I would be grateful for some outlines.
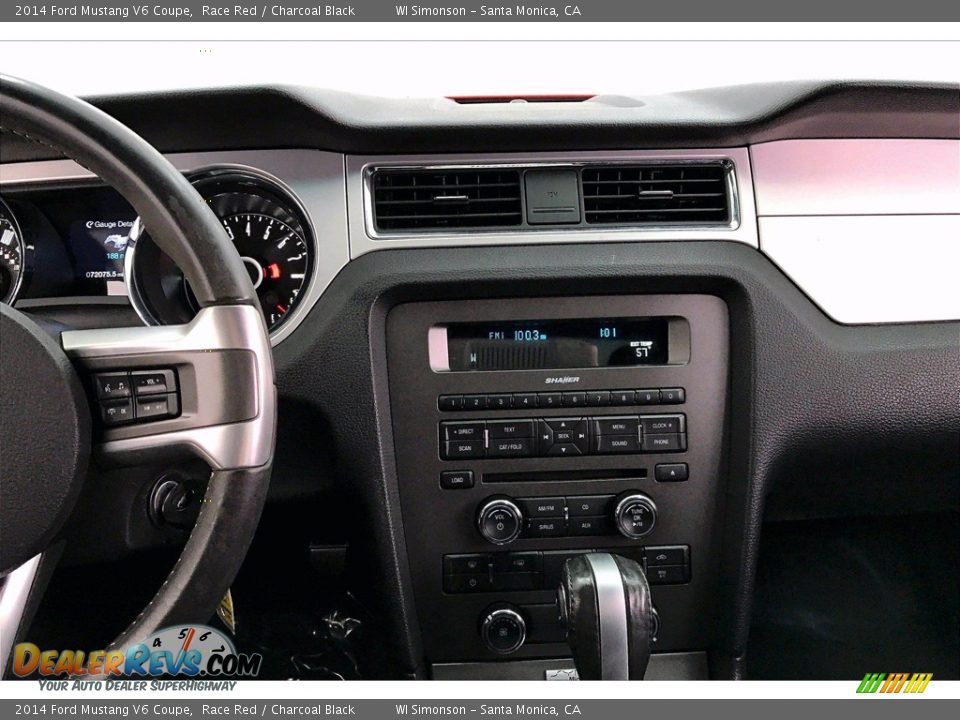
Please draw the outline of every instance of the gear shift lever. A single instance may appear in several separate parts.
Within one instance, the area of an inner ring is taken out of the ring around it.
[[[558,593],[561,616],[566,626],[568,640],[580,678],[586,680],[643,680],[649,659],[654,631],[654,613],[649,586],[641,566],[634,561],[607,553],[591,553],[570,558],[565,564]]]

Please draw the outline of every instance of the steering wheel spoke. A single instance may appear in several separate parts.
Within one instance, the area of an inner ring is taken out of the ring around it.
[[[186,325],[69,331],[62,333],[62,346],[88,382],[94,414],[101,419],[95,441],[102,461],[127,464],[181,456],[198,456],[216,470],[262,467],[272,459],[275,422],[275,392],[270,351],[259,309],[250,305],[221,305],[204,308]]]

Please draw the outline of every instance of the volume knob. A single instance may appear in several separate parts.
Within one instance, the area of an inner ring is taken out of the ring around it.
[[[624,536],[630,539],[639,539],[649,534],[654,529],[657,519],[657,507],[653,500],[643,493],[630,491],[619,496],[615,505],[614,518],[617,529]]]
[[[503,497],[489,499],[482,504],[477,514],[477,526],[480,533],[488,542],[497,545],[505,545],[514,541],[521,533],[523,522],[523,516],[518,506],[510,498]]]

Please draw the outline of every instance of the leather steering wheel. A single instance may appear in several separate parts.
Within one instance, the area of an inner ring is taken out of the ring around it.
[[[254,290],[238,254],[212,211],[191,185],[159,152],[119,122],[88,104],[20,79],[0,75],[0,129],[48,145],[85,167],[119,192],[135,209],[154,240],[182,269],[201,309],[191,323],[176,326],[64,331],[58,342],[23,313],[0,303],[0,373],[4,435],[0,460],[0,577],[0,672],[7,665],[13,645],[28,623],[28,597],[43,591],[42,560],[68,519],[87,473],[90,452],[96,453],[99,466],[128,467],[141,462],[198,456],[212,469],[197,521],[177,561],[154,598],[112,644],[121,649],[169,625],[207,621],[235,577],[257,528],[269,483],[276,431],[276,389],[268,334]],[[180,409],[178,417],[103,428],[91,415],[92,374],[158,368],[176,371]]]

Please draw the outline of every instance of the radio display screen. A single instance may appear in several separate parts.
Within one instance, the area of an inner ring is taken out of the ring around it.
[[[618,367],[668,364],[669,317],[643,318],[619,317],[610,318],[535,320],[449,324],[446,328],[449,371],[472,371]]]

